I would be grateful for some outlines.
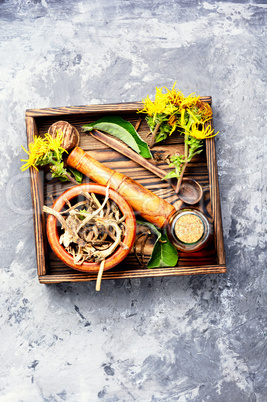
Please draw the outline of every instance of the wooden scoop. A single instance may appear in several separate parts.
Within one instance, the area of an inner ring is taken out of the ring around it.
[[[183,178],[183,179],[178,196],[184,202],[190,205],[194,205],[200,201],[203,195],[203,190],[201,186],[196,180],[188,178]]]

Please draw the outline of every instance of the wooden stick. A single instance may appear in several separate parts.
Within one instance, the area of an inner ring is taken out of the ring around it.
[[[150,149],[151,148],[154,146],[155,142],[156,135],[161,124],[161,122],[158,122],[154,129],[152,133],[150,145]]]
[[[137,132],[141,124],[142,120],[140,117],[135,126],[135,129]]]

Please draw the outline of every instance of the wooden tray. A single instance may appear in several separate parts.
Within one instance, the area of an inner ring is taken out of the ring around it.
[[[81,125],[95,121],[101,117],[114,114],[120,116],[135,125],[141,116],[142,120],[138,132],[144,140],[149,130],[143,114],[136,114],[143,106],[141,102],[130,103],[103,105],[93,105],[77,107],[67,107],[26,110],[26,124],[28,144],[33,142],[33,137],[43,135],[47,132],[50,125],[57,121],[62,120],[68,121],[78,129],[81,135],[80,147],[87,151],[96,159],[110,167],[136,180],[141,184],[172,204],[177,200],[177,196],[169,185],[144,168],[101,143],[87,134],[81,132]],[[102,279],[116,279],[206,274],[225,273],[226,270],[221,215],[215,146],[214,137],[205,141],[205,148],[201,154],[195,157],[186,169],[185,177],[195,178],[203,186],[209,186],[209,190],[205,192],[201,205],[197,205],[198,208],[202,207],[212,220],[214,228],[214,242],[207,248],[194,254],[179,253],[179,260],[176,267],[158,268],[150,269],[142,268],[136,257],[142,247],[137,243],[135,248],[121,264],[108,271],[104,272]],[[50,206],[55,198],[73,184],[63,183],[56,179],[52,179],[50,173],[45,170],[36,170],[31,168],[30,174],[32,198],[34,215],[34,227],[36,246],[38,276],[40,283],[53,283],[97,280],[95,274],[83,273],[69,268],[54,255],[48,243],[46,233],[46,217],[41,210],[44,204]],[[178,135],[172,135],[168,140],[152,148],[152,153],[157,157],[178,152],[183,153],[183,137]],[[144,262],[148,261],[153,248],[153,239],[149,239],[144,249]],[[164,162],[159,162],[159,166],[169,172],[168,165]],[[211,103],[211,97],[203,97],[202,100]],[[83,182],[91,182],[86,177]]]

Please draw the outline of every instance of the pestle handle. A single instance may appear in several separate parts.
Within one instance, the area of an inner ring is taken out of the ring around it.
[[[81,172],[97,183],[107,186],[109,184],[112,189],[116,190],[119,194],[123,196],[136,212],[140,214],[144,218],[156,226],[162,228],[166,226],[170,217],[176,210],[173,205],[170,204],[153,193],[132,179],[107,167],[96,160],[80,148],[76,146],[67,158],[67,164]]]

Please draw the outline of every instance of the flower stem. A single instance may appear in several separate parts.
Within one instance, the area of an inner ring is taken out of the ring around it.
[[[183,178],[184,173],[187,165],[189,161],[188,160],[188,142],[187,144],[188,139],[188,135],[186,134],[185,133],[184,140],[184,153],[185,159],[181,173],[179,178],[177,184],[175,192],[178,194],[180,190],[181,185]]]
[[[70,175],[66,172],[65,175],[69,180],[75,184],[75,185],[79,184],[81,183],[79,183]]]
[[[62,177],[69,178],[67,179],[75,184],[76,185],[81,183],[78,183],[64,168],[64,172],[60,172],[61,174],[59,175],[54,176],[56,177],[60,177],[58,178]],[[52,166],[50,166],[50,170],[53,172],[57,172],[56,171],[55,163],[51,162],[52,164]]]
[[[158,122],[155,127],[152,133],[150,144],[150,148],[152,148],[154,146],[155,142],[156,135],[161,124],[161,122]]]

